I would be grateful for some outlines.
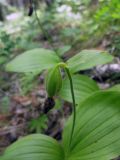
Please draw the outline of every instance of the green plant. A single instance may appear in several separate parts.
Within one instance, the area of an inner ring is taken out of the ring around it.
[[[94,25],[97,25],[95,32],[99,32],[99,36],[102,33],[104,35],[110,31],[119,31],[120,21],[120,15],[119,11],[120,9],[120,5],[119,0],[104,0],[106,1],[101,1],[99,6],[100,6],[93,15],[93,21]]]
[[[116,157],[120,154],[120,133],[119,135],[120,129],[120,109],[119,105],[120,103],[119,96],[120,98],[120,93],[111,91],[112,92],[99,92],[94,94],[85,100],[84,102],[80,103],[77,109],[76,122],[73,139],[72,138],[71,147],[69,145],[71,125],[72,119],[70,118],[64,130],[62,143],[60,144],[55,140],[49,137],[44,135],[38,134],[31,135],[21,139],[15,143],[7,149],[4,155],[1,159],[4,160],[39,160],[37,159],[46,160],[84,160],[108,160],[112,159]]]
[[[6,69],[8,71],[12,71],[16,72],[25,73],[31,72],[32,74],[39,73],[47,69],[53,68],[63,61],[55,52],[50,50],[44,49],[40,48],[42,49],[35,49],[27,51],[20,55],[15,58],[14,60],[7,64]],[[72,75],[73,74],[79,72],[77,71],[88,69],[97,65],[104,64],[108,62],[112,61],[113,57],[110,55],[102,51],[94,50],[83,50],[81,52],[69,59],[65,62],[67,65]],[[99,89],[95,83],[87,77],[82,75],[73,75],[73,79],[75,86],[75,97],[77,97],[79,98],[76,98],[76,103],[79,103],[80,100],[85,98],[90,94]],[[63,81],[62,87],[60,92],[59,93],[61,94],[59,94],[62,98],[71,102],[72,100],[72,98],[70,92],[70,87],[68,78],[66,75],[66,77]],[[63,87],[64,85],[65,87],[64,89]],[[67,86],[66,84],[67,82]],[[65,94],[66,92],[66,96]]]
[[[76,71],[87,69],[98,64],[103,64],[112,60],[112,56],[105,53],[98,53],[98,51],[83,51],[68,60],[66,63],[61,61],[61,60],[54,52],[43,49],[34,49],[36,50],[29,51],[19,56],[7,65],[6,69],[10,71],[27,72],[33,72],[37,70],[41,71],[45,69],[51,68],[52,73],[48,72],[49,79],[45,82],[48,89],[48,93],[51,89],[53,92],[48,95],[52,96],[59,95],[62,87],[60,82],[61,78],[56,77],[56,71],[58,74],[58,70],[56,70],[56,67],[65,71],[66,74],[69,81],[67,83],[70,87],[71,97],[73,104],[73,114],[68,121],[63,132],[63,138],[61,144],[60,144],[54,139],[44,135],[38,134],[31,135],[21,139],[9,147],[1,158],[4,160],[42,160],[79,160],[108,160],[117,157],[120,153],[120,115],[120,93],[116,91],[98,91],[99,90],[96,85],[92,80],[87,81],[87,84],[84,80],[87,78],[81,75],[83,87],[83,89],[86,85],[86,93],[88,88],[90,89],[89,81],[93,86],[91,86],[92,89],[96,87],[98,92],[91,91],[89,95],[85,96],[84,100],[75,102],[74,85],[72,74],[78,72]],[[79,75],[74,75],[75,80],[79,80]],[[78,104],[76,108],[76,103]]]
[[[10,54],[11,54],[13,49],[15,46],[16,42],[12,39],[10,35],[3,31],[0,31],[0,64],[2,64],[6,62],[10,56]]]
[[[113,33],[113,36],[111,38],[111,42],[109,46],[108,47],[109,50],[114,53],[114,55],[119,57],[120,49],[120,36],[117,32],[117,34]]]
[[[32,132],[35,131],[37,133],[42,133],[43,130],[47,128],[47,123],[48,119],[46,115],[39,115],[41,116],[35,119],[33,119],[30,121],[28,126],[30,131]]]

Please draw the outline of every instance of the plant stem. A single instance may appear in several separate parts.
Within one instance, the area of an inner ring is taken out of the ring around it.
[[[64,68],[68,76],[70,83],[71,93],[73,104],[73,122],[71,132],[69,143],[69,148],[71,151],[71,144],[73,137],[75,127],[76,115],[76,106],[75,97],[73,83],[71,74],[68,67],[67,68],[67,64],[63,62],[62,62],[57,65],[63,68]]]
[[[45,37],[46,37],[46,39],[49,41],[50,44],[52,44],[52,40],[51,37],[48,35],[47,31],[43,27],[39,19],[38,15],[37,15],[37,12],[35,8],[35,15],[40,28],[41,29]],[[36,7],[35,7],[36,8]]]
[[[37,8],[34,2],[32,2],[34,5],[34,7],[36,19],[41,30],[48,41],[54,51],[57,53],[53,45],[53,41],[50,35],[49,34],[44,28],[37,14],[37,12],[36,8]]]
[[[76,113],[76,107],[75,98],[73,84],[72,77],[70,72],[68,68],[66,67],[65,69],[66,71],[70,82],[71,92],[73,104],[73,121],[71,133],[70,137],[69,146],[70,150],[71,148],[71,144],[73,137],[75,127]]]

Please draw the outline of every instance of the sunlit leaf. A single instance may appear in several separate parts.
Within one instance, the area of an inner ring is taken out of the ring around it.
[[[107,92],[103,91],[105,92],[99,92],[94,94],[84,101],[84,102],[80,103],[79,107],[77,109],[77,113],[75,129],[70,149],[70,151],[68,151],[69,144],[69,140],[71,128],[71,117],[65,128],[63,138],[63,146],[66,153],[66,158],[67,156],[69,160],[108,160],[113,159],[119,155],[120,155],[120,93],[118,92],[111,91]]]
[[[74,90],[76,102],[77,104],[93,93],[97,91],[99,91],[99,89],[95,81],[94,81],[88,77],[87,76],[79,75],[73,75],[72,77]],[[64,79],[66,80],[63,80],[62,88],[59,93],[60,97],[63,99],[67,101],[72,102],[71,92],[69,79],[67,78]]]
[[[68,64],[70,69],[73,73],[75,72],[79,72],[77,71],[88,69],[98,65],[102,65],[110,62],[113,60],[113,56],[112,56],[107,53],[103,51],[97,50],[84,50],[82,51],[71,58],[67,61]]]
[[[44,135],[38,134],[33,134],[35,135],[31,135],[24,138],[22,138],[18,141],[9,147],[6,151],[3,157],[3,160],[62,160],[64,156],[63,150],[62,149],[58,142],[52,138],[49,137]]]
[[[27,51],[22,54],[18,56],[9,63],[7,64],[6,69],[7,71],[22,72],[35,72],[40,71],[40,72],[45,69],[51,68],[52,67],[58,63],[60,62],[60,60],[58,56],[52,51],[45,49],[35,49]]]

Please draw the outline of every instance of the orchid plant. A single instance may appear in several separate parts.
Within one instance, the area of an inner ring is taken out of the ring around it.
[[[20,139],[9,147],[7,149],[2,157],[0,157],[0,160],[109,160],[114,158],[120,155],[120,93],[114,89],[107,91],[101,91],[95,82],[87,77],[82,75],[76,74],[78,71],[88,69],[92,67],[110,62],[113,60],[113,57],[107,53],[101,51],[91,50],[84,50],[82,51],[65,62],[55,53],[52,51],[44,49],[33,49],[35,50],[28,51],[20,55],[7,64],[6,69],[7,71],[22,72],[35,72],[40,73],[44,70],[48,70],[45,83],[47,93],[49,97],[53,97],[56,95],[62,97],[64,99],[73,103],[73,110],[72,114],[65,125],[62,135],[62,140],[59,142],[52,138],[48,136],[40,134],[33,134]],[[64,70],[64,76],[61,75]]]

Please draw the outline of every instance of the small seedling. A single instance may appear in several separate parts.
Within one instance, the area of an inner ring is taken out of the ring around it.
[[[31,132],[42,133],[44,129],[45,130],[47,127],[47,123],[48,119],[46,115],[39,115],[41,116],[35,119],[32,119],[29,123],[28,128],[29,126],[29,129]]]

